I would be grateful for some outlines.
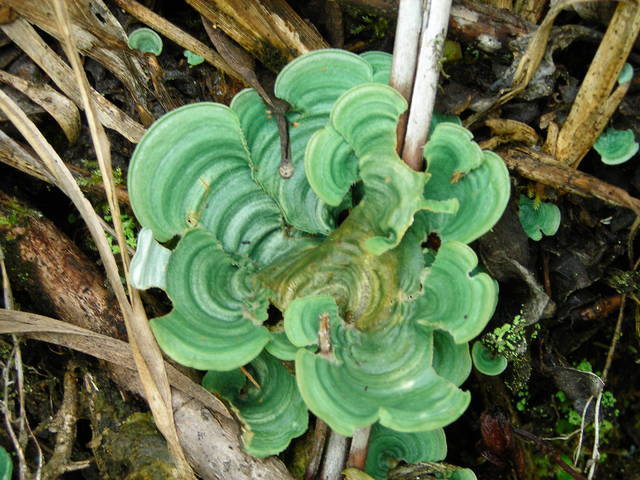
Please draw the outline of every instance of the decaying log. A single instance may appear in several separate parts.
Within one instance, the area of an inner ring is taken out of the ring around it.
[[[532,33],[535,29],[535,25],[506,10],[498,9],[493,6],[467,0],[454,0],[451,9],[449,26],[448,30],[451,36],[465,42],[476,43],[481,47],[486,45],[497,50],[507,50],[509,41],[524,35]],[[338,0],[338,3],[361,9],[396,20],[399,0]]]
[[[498,9],[492,6],[466,0],[455,0],[451,8],[449,31],[454,37],[469,43],[477,43],[480,48],[489,51],[507,51],[509,41],[531,33],[537,29],[535,25],[506,10]]]
[[[631,196],[623,189],[616,187],[588,174],[574,169],[559,162],[550,156],[524,147],[516,147],[496,152],[501,156],[507,167],[524,177],[559,190],[585,197],[595,197],[609,204],[631,209],[636,215],[640,215],[640,199]]]
[[[215,27],[220,28],[246,50],[272,70],[277,71],[291,60],[311,50],[329,47],[326,41],[289,6],[285,0],[187,0],[195,9]]]
[[[49,221],[5,194],[0,193],[0,217],[7,221],[0,222],[0,237],[10,272],[18,281],[17,288],[27,289],[44,310],[51,311],[70,324],[80,326],[116,338],[124,338],[123,320],[118,309],[114,308],[113,294],[104,286],[104,278],[88,258],[63,234]],[[202,478],[217,480],[232,478],[239,480],[252,480],[258,478],[277,480],[291,480],[286,468],[276,457],[262,460],[246,455],[241,449],[238,424],[222,413],[222,407],[216,412],[206,409],[202,403],[174,389],[171,394],[177,428],[186,454]],[[143,389],[133,370],[110,367],[111,374],[120,387],[140,393]],[[46,339],[57,334],[33,333],[31,337]],[[58,335],[57,343],[65,345],[64,336]]]

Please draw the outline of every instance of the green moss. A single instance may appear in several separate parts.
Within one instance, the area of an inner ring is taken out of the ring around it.
[[[17,225],[18,221],[18,217],[16,213],[12,212],[7,216],[0,216],[0,225],[4,225],[6,226],[13,227]]]
[[[513,359],[526,349],[527,340],[525,328],[526,326],[526,320],[521,313],[516,315],[511,323],[506,323],[501,326],[496,328],[492,331],[484,336],[483,341],[497,353],[503,355],[508,359]]]
[[[261,41],[260,44],[258,56],[263,64],[270,70],[274,72],[280,72],[288,62],[288,60],[284,54],[271,44],[265,41]],[[293,59],[297,56],[297,52],[294,51],[290,52]]]

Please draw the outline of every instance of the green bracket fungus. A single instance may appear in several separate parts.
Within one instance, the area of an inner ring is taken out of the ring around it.
[[[489,376],[495,376],[501,374],[506,368],[508,363],[506,358],[501,355],[495,354],[488,350],[479,340],[473,343],[472,354],[473,363],[477,370],[482,373]]]
[[[441,461],[446,457],[447,449],[445,432],[441,429],[415,433],[403,433],[394,431],[377,424],[372,427],[365,471],[376,480],[383,480],[387,478],[387,473],[392,466],[402,460],[408,463]]]
[[[213,235],[202,229],[187,231],[168,260],[166,276],[166,292],[175,307],[169,314],[152,320],[151,327],[161,348],[172,358],[181,364],[200,369],[227,370],[240,367],[255,358],[269,341],[269,332],[260,324],[267,319],[268,298],[269,292],[260,286],[251,267],[237,263],[218,246]]]
[[[280,143],[276,120],[256,92],[250,89],[238,93],[229,107],[211,103],[192,104],[170,112],[151,126],[133,153],[128,178],[131,204],[141,224],[154,234],[142,240],[131,269],[136,287],[163,287],[174,305],[170,314],[152,320],[152,329],[162,349],[177,362],[200,369],[228,372],[250,362],[263,362],[267,352],[280,360],[295,360],[295,381],[306,407],[344,436],[375,422],[397,431],[422,432],[437,429],[457,419],[469,404],[469,394],[459,388],[471,369],[468,342],[483,329],[494,311],[498,286],[486,273],[475,273],[478,259],[466,244],[493,227],[505,207],[510,192],[508,173],[498,156],[481,150],[462,126],[448,122],[437,124],[425,149],[429,172],[414,172],[396,154],[396,123],[407,104],[397,92],[382,83],[390,70],[391,56],[372,52],[362,56],[330,49],[310,52],[287,65],[276,79],[275,94],[292,105],[287,114],[294,176],[286,180],[279,175]],[[264,327],[269,303],[284,313],[284,331]],[[422,245],[432,232],[442,239],[439,251],[423,251]],[[178,237],[177,246],[169,250],[158,244]],[[262,382],[277,374],[266,368]]]
[[[308,412],[297,390],[294,378],[277,359],[266,353],[262,353],[250,363],[249,368],[260,387],[247,383],[247,377],[239,370],[224,372],[209,371],[203,378],[202,383],[204,387],[229,401],[238,417],[243,423],[242,441],[246,452],[258,458],[276,454],[284,450],[292,439],[301,435],[306,431],[308,422]]]
[[[520,195],[519,202],[519,217],[520,223],[524,231],[532,240],[537,241],[541,240],[543,234],[549,236],[555,235],[560,225],[561,215],[559,208],[554,203],[543,202],[539,202],[524,195]]]
[[[634,132],[630,129],[624,130],[617,130],[613,128],[609,128],[605,132],[601,134],[595,142],[593,148],[600,154],[602,162],[607,165],[616,165],[624,163],[634,156],[638,152],[639,144],[635,140]]]
[[[361,58],[365,59],[373,68],[373,81],[377,83],[388,84],[390,79],[392,56],[388,53],[375,51],[371,51],[360,54]]]
[[[194,53],[189,50],[184,50],[184,52],[183,53],[186,59],[189,66],[196,66],[201,64],[204,62],[204,58]]]
[[[163,46],[163,42],[160,36],[156,32],[148,28],[144,27],[135,30],[128,35],[128,44],[129,48],[145,53],[151,53],[156,56],[159,56],[162,52]]]
[[[634,71],[632,65],[628,63],[625,63],[618,76],[618,84],[622,84],[630,82],[632,80]]]
[[[9,453],[2,447],[0,447],[0,480],[11,480],[13,471],[13,465],[11,457]]]
[[[508,202],[510,189],[508,175],[503,161],[495,153],[481,150],[477,144],[472,141],[472,134],[461,126],[451,122],[438,123],[424,149],[424,156],[427,163],[427,172],[432,175],[424,191],[425,198],[435,200],[456,199],[459,204],[458,212],[454,215],[432,212],[419,212],[416,216],[416,223],[423,223],[427,231],[437,233],[443,241],[452,240],[469,243],[487,232],[500,218]]]
[[[153,287],[166,289],[166,271],[171,251],[160,244],[153,239],[153,232],[147,228],[143,228],[138,235],[136,255],[134,257],[130,267],[129,279],[133,287],[143,290]]]
[[[294,300],[285,312],[285,331],[293,344],[303,347],[318,341],[321,316],[327,315],[330,323],[330,354],[299,350],[296,357],[296,376],[300,392],[310,410],[322,419],[337,433],[348,436],[356,429],[378,421],[383,425],[395,430],[408,432],[430,430],[449,424],[464,412],[470,399],[469,394],[460,390],[451,382],[438,374],[432,365],[434,353],[433,331],[419,326],[414,322],[402,321],[405,317],[401,308],[391,313],[389,325],[377,331],[367,332],[349,328],[337,315],[338,309],[332,296],[323,295],[305,297]]]
[[[493,314],[497,301],[497,283],[485,273],[470,274],[477,266],[477,257],[471,248],[461,242],[447,242],[442,244],[433,263],[425,269],[425,277],[422,282],[424,286],[424,294],[415,301],[415,319],[420,324],[446,331],[453,337],[456,343],[466,342],[477,336],[488,322]],[[439,285],[449,285],[450,289],[444,292],[439,289]]]
[[[478,480],[475,474],[471,469],[462,468],[452,472],[448,477],[448,480]]]

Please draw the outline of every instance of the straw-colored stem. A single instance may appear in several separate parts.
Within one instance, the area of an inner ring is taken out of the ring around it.
[[[451,4],[451,0],[430,0],[425,9],[417,68],[402,156],[405,163],[415,170],[420,170],[422,166],[423,150],[427,138],[437,91],[439,74],[441,66],[440,61],[447,30]]]

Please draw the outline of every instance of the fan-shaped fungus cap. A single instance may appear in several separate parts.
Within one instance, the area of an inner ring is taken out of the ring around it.
[[[364,332],[348,327],[337,314],[337,307],[333,298],[325,295],[302,297],[292,302],[285,312],[285,330],[291,342],[301,347],[311,344],[319,344],[321,351],[317,354],[301,348],[296,355],[296,377],[300,392],[310,410],[325,421],[333,430],[349,437],[354,430],[378,421],[385,426],[399,431],[412,432],[432,430],[451,423],[462,414],[469,402],[469,394],[460,390],[449,380],[439,375],[432,365],[434,352],[433,332],[410,321],[401,321],[404,313],[400,308],[389,320],[389,326],[377,331]],[[322,346],[323,335],[317,334],[321,328],[325,331],[324,338],[328,338],[328,350]]]
[[[498,375],[506,369],[508,363],[506,358],[501,355],[496,355],[489,351],[480,341],[476,341],[473,345],[471,354],[474,365],[478,371],[486,375],[493,376]]]
[[[541,240],[543,234],[549,236],[554,235],[557,231],[559,227],[561,219],[560,209],[555,204],[546,202],[537,203],[533,200],[522,194],[519,199],[519,219],[522,227],[525,232],[532,240],[537,241]]]
[[[617,165],[626,162],[638,152],[639,145],[635,140],[635,135],[631,129],[623,130],[617,130],[613,128],[609,128],[599,136],[594,145],[594,149],[600,154],[602,162],[608,165]]]
[[[161,54],[163,47],[163,43],[161,37],[154,31],[148,28],[144,27],[131,32],[128,37],[128,44],[129,48],[137,50],[144,53],[151,53],[157,56]]]
[[[633,68],[630,63],[625,63],[618,76],[617,80],[619,84],[623,84],[629,82],[630,82],[633,77],[633,72],[634,74]]]
[[[12,477],[13,469],[13,465],[11,455],[2,447],[0,447],[0,480],[10,480]]]
[[[398,462],[402,460],[408,463],[425,462],[436,462],[444,459],[447,452],[447,446],[445,434],[442,429],[413,433],[402,433],[384,427],[376,423],[372,428],[370,438],[367,458],[364,470],[376,480],[382,480],[387,478],[387,473],[391,466],[392,462]]]
[[[246,452],[257,457],[265,457],[279,453],[287,447],[292,439],[301,435],[307,430],[308,412],[297,389],[294,378],[278,360],[267,353],[262,353],[247,366],[259,386],[249,383],[246,376],[239,370],[224,372],[208,371],[201,382],[205,388],[229,401],[243,425],[242,439]]]
[[[187,60],[187,63],[191,66],[195,66],[203,63],[204,62],[204,58],[194,53],[189,50],[184,50],[183,54]]]

